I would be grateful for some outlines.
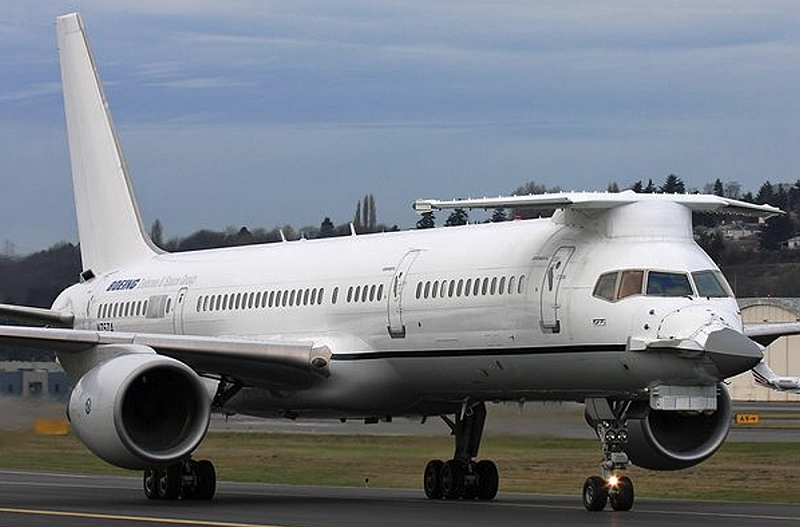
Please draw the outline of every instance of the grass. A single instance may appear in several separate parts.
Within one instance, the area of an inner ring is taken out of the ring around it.
[[[453,454],[450,437],[291,434],[210,432],[194,457],[213,459],[221,480],[337,486],[357,486],[421,488],[422,472],[427,460],[434,458],[446,459]],[[728,443],[712,458],[699,466],[676,472],[654,472],[633,468],[627,472],[634,480],[638,496],[716,500],[734,500],[800,503],[800,496],[788,482],[793,480],[800,465],[800,443]],[[563,439],[490,435],[483,439],[481,457],[494,459],[501,472],[501,491],[577,494],[587,476],[598,472],[599,443],[593,440]],[[97,459],[73,436],[38,436],[30,432],[0,431],[0,464],[1,468],[131,475],[136,473],[115,468]]]

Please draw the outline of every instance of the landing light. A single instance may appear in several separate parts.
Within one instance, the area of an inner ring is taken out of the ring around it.
[[[608,482],[608,486],[611,487],[615,487],[618,485],[619,481],[618,477],[615,475],[613,475],[609,477]]]

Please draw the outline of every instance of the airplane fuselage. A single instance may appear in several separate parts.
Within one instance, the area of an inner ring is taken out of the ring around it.
[[[690,277],[693,272],[717,271],[714,263],[682,229],[669,229],[647,239],[572,223],[558,214],[556,218],[282,243],[157,256],[68,289],[55,303],[54,310],[71,304],[77,328],[134,333],[143,332],[312,342],[332,349],[330,376],[309,389],[276,392],[256,383],[227,403],[230,410],[263,415],[290,413],[339,416],[440,413],[470,396],[494,400],[558,399],[575,400],[621,393],[642,398],[653,385],[710,385],[725,377],[712,367],[672,351],[638,350],[630,342],[689,336],[709,320],[700,319],[679,335],[658,334],[668,316],[686,308],[710,310],[732,327],[742,330],[737,305],[732,296],[702,297],[695,287],[686,294],[655,295],[645,291],[620,299],[599,298],[595,287],[601,274],[616,271],[668,272]]]

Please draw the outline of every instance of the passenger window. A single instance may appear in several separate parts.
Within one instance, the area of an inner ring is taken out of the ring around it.
[[[377,289],[376,285],[372,285],[370,288],[369,295],[369,299],[371,302],[375,300],[375,296],[376,290]]]
[[[463,289],[464,281],[463,279],[459,279],[457,287],[456,294],[457,297],[461,297]]]
[[[668,296],[672,297],[681,296],[692,296],[693,292],[689,280],[688,275],[681,273],[674,273],[650,271],[648,274],[647,287],[647,295],[656,296]]]
[[[310,295],[310,291],[309,289],[305,289],[305,290],[303,293],[303,305],[306,306],[308,305],[309,295]]]
[[[472,279],[471,278],[467,280],[465,284],[464,293],[465,296],[469,296],[471,292],[472,284]]]
[[[377,297],[377,301],[379,301],[379,303],[382,299],[384,286],[385,285],[381,284],[378,286]]]
[[[319,288],[317,295],[317,304],[322,305],[322,304],[324,300],[324,288]]]
[[[424,297],[425,299],[429,298],[431,283],[432,282],[428,281],[425,284],[424,293]]]
[[[515,276],[511,276],[509,279],[508,284],[508,294],[513,294],[515,289]]]
[[[422,290],[422,282],[418,282],[417,285],[415,293],[415,297],[416,299],[420,299],[421,298]]]
[[[642,294],[642,286],[644,271],[640,270],[628,270],[622,272],[620,280],[619,291],[617,298],[622,299],[630,296]]]
[[[456,282],[453,280],[452,279],[449,283],[448,292],[448,297],[453,297],[454,293],[455,286]]]
[[[499,294],[502,295],[505,293],[505,285],[506,277],[501,277],[499,282],[498,291]]]
[[[362,302],[366,302],[368,296],[369,288],[369,287],[365,285],[363,288],[362,292],[361,299]]]
[[[692,274],[699,297],[718,298],[732,296],[721,274],[717,271],[709,271],[692,272]]]
[[[484,277],[482,285],[481,292],[482,295],[486,295],[488,291],[488,287],[489,279]]]
[[[473,290],[472,292],[473,296],[477,296],[480,291],[480,287],[481,281],[478,277],[478,279],[475,279],[473,286]]]
[[[524,290],[525,275],[521,275],[519,279],[517,292],[519,293],[517,294],[522,294]]]
[[[497,277],[493,277],[491,281],[490,293],[491,295],[495,295],[497,284]]]

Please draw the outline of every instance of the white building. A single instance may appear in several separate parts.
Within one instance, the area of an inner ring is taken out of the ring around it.
[[[739,299],[744,323],[785,322],[793,322],[800,321],[800,298],[746,298]],[[767,348],[765,356],[768,364],[779,376],[800,376],[800,335],[782,337],[775,341]],[[731,383],[728,387],[733,399],[739,401],[800,401],[800,396],[783,392],[779,392],[762,387],[755,383],[750,371],[730,379]]]

